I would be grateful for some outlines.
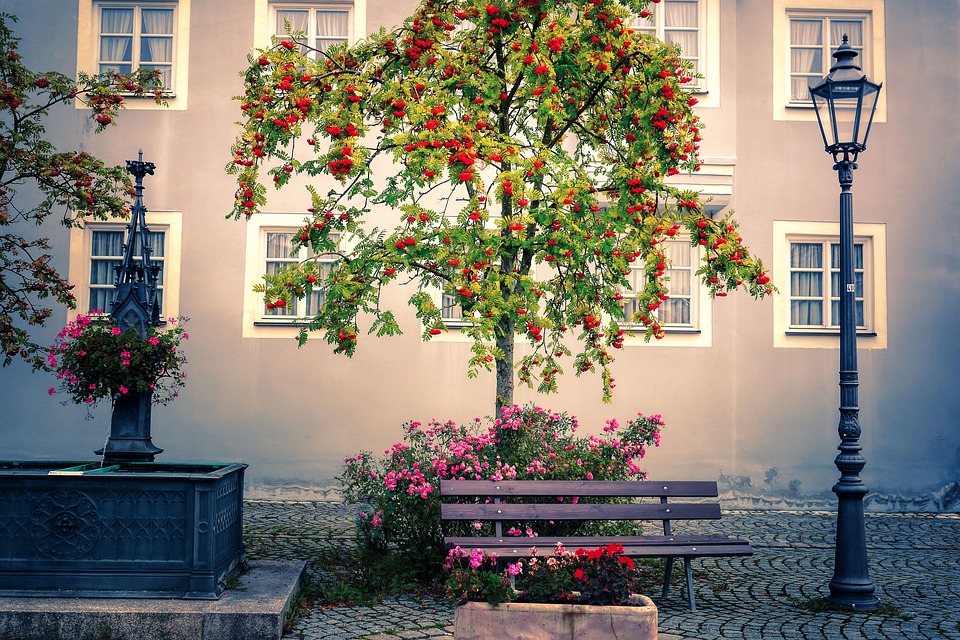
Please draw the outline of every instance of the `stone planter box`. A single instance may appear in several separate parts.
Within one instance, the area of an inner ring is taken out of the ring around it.
[[[155,597],[217,599],[223,592],[228,575],[243,559],[242,534],[242,497],[244,464],[192,464],[164,463],[0,462],[0,596]]]
[[[513,640],[629,640],[655,640],[658,636],[657,628],[658,620],[656,607],[650,599],[642,595],[635,595],[631,597],[638,606],[599,606],[572,604],[549,604],[505,603],[495,606],[480,602],[469,602],[456,607],[454,640],[502,640],[507,637]]]

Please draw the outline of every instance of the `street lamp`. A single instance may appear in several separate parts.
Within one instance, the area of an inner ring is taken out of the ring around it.
[[[858,154],[865,150],[881,86],[868,80],[856,62],[858,53],[849,46],[845,34],[842,43],[833,56],[837,59],[829,74],[810,90],[826,151],[832,154],[841,187],[840,202],[840,280],[839,284],[840,334],[840,408],[839,435],[841,441],[835,463],[842,476],[833,488],[838,498],[838,511],[834,575],[829,584],[830,595],[826,600],[838,606],[862,610],[876,609],[880,603],[874,595],[875,587],[869,575],[867,560],[863,499],[867,491],[859,475],[865,464],[859,441],[861,430],[859,421],[856,328],[857,324],[853,229],[852,185]]]

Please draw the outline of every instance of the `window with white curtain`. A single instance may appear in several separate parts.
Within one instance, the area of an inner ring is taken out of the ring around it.
[[[441,294],[441,317],[444,323],[451,327],[455,327],[463,325],[463,311],[462,307],[459,303],[456,294]]]
[[[141,67],[160,72],[164,91],[173,92],[176,12],[176,3],[123,3],[101,2],[97,4],[98,32],[98,72],[103,73],[129,73]]]
[[[705,49],[703,45],[705,0],[663,0],[659,3],[649,5],[650,16],[637,19],[633,26],[636,30],[653,35],[664,42],[678,44],[682,51],[681,57],[691,62],[695,73],[706,75],[707,66],[704,57]],[[706,79],[699,79],[690,84],[696,88],[704,88]]]
[[[110,313],[115,294],[116,267],[120,264],[123,258],[126,235],[126,227],[117,225],[102,225],[90,223],[85,229],[89,237],[89,268],[86,291],[81,292],[81,311],[86,313],[99,312],[105,315]],[[161,266],[158,282],[158,299],[161,317],[166,317],[163,303],[164,293],[164,268],[167,255],[167,246],[168,230],[164,228],[150,228],[150,232],[147,236],[147,244],[152,250],[151,263]],[[139,262],[139,240],[135,240],[136,244],[135,259]]]
[[[283,38],[289,31],[303,33],[303,54],[316,58],[319,52],[325,52],[332,46],[350,41],[351,11],[349,5],[304,5],[276,3],[272,5],[273,35]]]
[[[809,87],[816,84],[828,73],[835,60],[832,55],[842,43],[845,34],[848,39],[848,45],[859,53],[857,60],[867,75],[871,75],[869,46],[870,40],[870,29],[869,14],[820,14],[809,12],[789,12],[790,63],[789,102],[809,104]]]
[[[308,260],[314,260],[318,268],[317,278],[318,284],[325,282],[337,258],[333,255],[316,256],[308,247],[294,248],[294,241],[300,229],[286,228],[263,228],[262,233],[262,274],[276,275],[286,268]],[[325,300],[325,294],[322,288],[318,286],[302,299],[294,297],[283,307],[268,308],[262,302],[261,320],[266,321],[289,320],[314,316],[321,308]]]
[[[791,241],[789,247],[790,299],[790,330],[839,330],[840,272],[840,259],[839,238],[806,238]],[[871,254],[871,239],[855,241],[854,268],[855,272],[856,323],[859,331],[872,330],[872,322],[868,322],[868,290],[872,289],[867,262]]]
[[[695,330],[699,327],[698,304],[700,283],[695,273],[698,249],[692,247],[688,238],[673,238],[661,244],[666,258],[665,278],[669,297],[655,310],[642,309],[635,293],[643,290],[647,284],[646,269],[644,265],[634,265],[629,276],[630,290],[623,292],[623,306],[627,324],[633,324],[629,321],[636,311],[647,311],[658,320],[665,330]]]

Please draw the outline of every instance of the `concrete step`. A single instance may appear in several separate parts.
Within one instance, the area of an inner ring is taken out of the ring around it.
[[[238,577],[238,584],[228,588],[219,600],[78,598],[38,597],[0,597],[0,638],[7,640],[281,640],[285,616],[305,576],[306,561],[257,560],[249,562],[249,570]]]

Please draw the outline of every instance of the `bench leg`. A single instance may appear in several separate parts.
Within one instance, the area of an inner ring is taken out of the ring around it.
[[[667,598],[669,595],[669,591],[672,574],[674,557],[668,557],[664,574],[662,596],[663,598]]]
[[[693,586],[693,582],[691,558],[684,558],[685,572],[688,600],[691,612],[696,610],[695,599],[695,595]]]

